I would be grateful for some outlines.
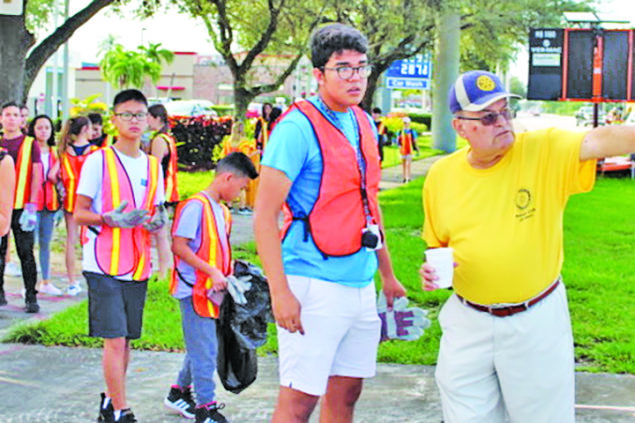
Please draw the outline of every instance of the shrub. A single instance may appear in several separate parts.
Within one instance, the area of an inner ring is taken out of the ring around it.
[[[431,114],[429,113],[420,113],[422,114],[414,113],[407,114],[408,115],[413,123],[417,123],[424,124],[427,128],[431,128]]]
[[[232,105],[215,105],[211,107],[218,115],[220,117],[233,115],[234,111],[234,106]]]
[[[230,134],[232,122],[230,117],[212,118],[203,116],[195,117],[174,116],[169,118],[169,122],[172,133],[176,139],[179,164],[183,166],[186,170],[206,170],[213,169],[215,165],[213,158],[214,148],[222,142],[223,137]]]

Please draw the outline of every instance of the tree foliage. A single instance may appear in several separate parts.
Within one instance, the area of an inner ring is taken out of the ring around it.
[[[172,63],[174,55],[171,51],[160,48],[161,43],[151,43],[147,46],[139,46],[137,50],[125,50],[121,44],[116,43],[112,44],[112,39],[107,41],[105,45],[110,47],[104,51],[99,64],[104,79],[119,89],[128,88],[142,88],[145,82],[146,78],[150,78],[155,84],[159,82],[163,63]]]
[[[563,27],[562,17],[564,11],[587,11],[592,10],[592,0],[462,0],[455,4],[461,15],[461,70],[482,69],[494,71],[498,69],[505,71],[520,47],[527,43],[530,27]]]
[[[258,95],[277,90],[291,74],[306,51],[310,34],[321,20],[325,9],[330,0],[255,0],[248,2],[240,0],[177,0],[181,9],[202,20],[205,24],[216,51],[222,56],[232,75],[234,91],[235,114],[238,119],[243,119],[249,102]],[[253,75],[264,63],[262,59],[267,55],[273,55],[277,70],[270,73],[272,78],[268,81],[262,83],[262,77]]]
[[[0,85],[0,99],[24,101],[33,82],[40,69],[52,54],[73,35],[76,30],[88,21],[102,9],[112,4],[115,0],[91,0],[81,9],[67,19],[36,45],[36,38],[35,29],[43,26],[49,20],[53,7],[54,0],[24,0],[26,13],[18,16],[0,15],[0,72],[3,76],[4,83]]]
[[[394,61],[405,59],[432,48],[434,41],[434,21],[435,11],[439,6],[439,0],[388,0],[381,2],[370,0],[358,0],[350,2],[343,2],[338,5],[337,14],[337,20],[348,23],[357,28],[366,35],[369,41],[369,50],[368,55],[373,65],[373,70],[368,79],[368,88],[362,104],[365,109],[369,110],[372,106],[372,100],[381,74],[388,69]]]

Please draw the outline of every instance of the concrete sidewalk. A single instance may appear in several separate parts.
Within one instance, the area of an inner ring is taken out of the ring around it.
[[[29,422],[74,423],[96,421],[99,394],[104,388],[101,366],[101,350],[82,348],[46,347],[36,345],[0,344],[0,423]],[[366,423],[438,423],[442,420],[438,391],[433,377],[434,367],[405,365],[378,364],[378,376],[365,382],[365,388],[357,408],[355,422]],[[161,403],[182,364],[183,353],[133,351],[127,385],[130,405],[141,423],[159,423],[186,422],[181,418],[168,412]],[[628,375],[616,375],[577,373],[576,378],[576,403],[581,404],[576,413],[576,423],[618,423],[635,422],[635,377]],[[220,401],[226,403],[224,414],[234,422],[253,423],[270,421],[277,394],[277,361],[275,357],[260,357],[259,362],[259,374],[255,383],[238,396],[224,391],[220,383],[217,391]],[[0,308],[0,339],[4,338],[14,324],[40,321],[87,298],[85,291],[77,297],[65,296],[61,297],[39,296],[41,313],[27,316],[22,309],[24,300],[20,297],[21,278],[7,277],[5,287],[10,305]],[[235,215],[232,244],[239,244],[253,240],[250,216]],[[381,188],[388,189],[401,185],[401,168],[383,170]],[[413,179],[424,175],[437,157],[412,162]],[[59,288],[64,287],[62,273],[53,273],[53,279]],[[316,412],[311,422],[318,422]]]
[[[81,423],[95,421],[100,393],[103,388],[101,369],[101,351],[92,349],[1,344],[0,349],[0,420],[4,423]],[[442,419],[438,393],[433,377],[434,367],[425,366],[379,364],[377,377],[365,381],[365,388],[357,407],[355,423],[439,423]],[[133,351],[127,384],[129,403],[141,423],[174,423],[187,421],[169,413],[162,402],[180,367],[184,355],[177,353]],[[223,413],[235,423],[257,423],[270,421],[277,394],[277,363],[275,358],[262,356],[259,360],[259,371],[257,381],[239,395],[228,393],[219,385],[217,392],[219,400],[227,405]],[[576,379],[577,403],[613,407],[634,406],[635,377],[595,374],[577,374]],[[602,422],[623,423],[635,421],[635,413],[616,409],[577,409],[576,423],[598,423]],[[318,422],[316,412],[311,422]]]

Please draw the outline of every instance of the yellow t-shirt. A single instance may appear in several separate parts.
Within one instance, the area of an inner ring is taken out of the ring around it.
[[[486,169],[474,169],[467,161],[468,146],[437,162],[430,170],[423,189],[425,219],[423,237],[429,247],[448,246],[454,248],[454,258],[458,265],[454,274],[453,285],[456,292],[466,299],[481,304],[518,303],[534,297],[548,286],[560,273],[563,260],[563,213],[570,194],[591,191],[595,181],[596,160],[579,162],[580,147],[585,134],[552,128],[518,134],[510,151],[493,167]]]

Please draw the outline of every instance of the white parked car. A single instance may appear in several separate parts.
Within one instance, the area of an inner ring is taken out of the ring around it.
[[[215,105],[210,100],[183,100],[171,101],[164,104],[169,115],[174,116],[186,116],[190,117],[203,116],[218,117],[217,112],[211,107]]]

